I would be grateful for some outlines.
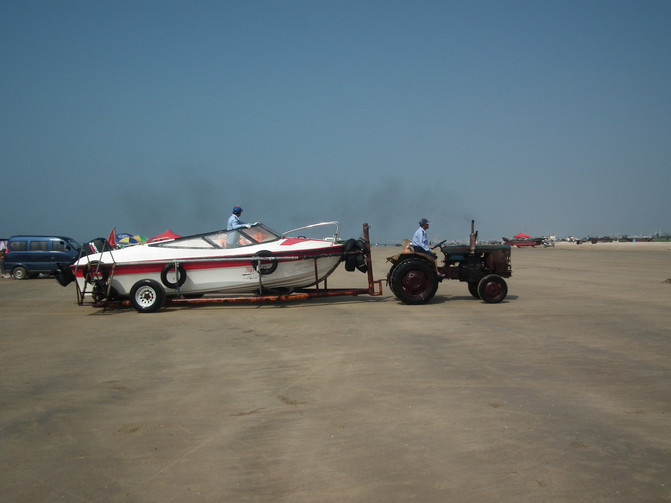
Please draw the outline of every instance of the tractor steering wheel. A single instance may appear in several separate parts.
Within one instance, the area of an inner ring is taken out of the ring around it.
[[[442,241],[431,248],[432,249],[438,248],[439,247],[447,241],[448,240],[444,240]]]

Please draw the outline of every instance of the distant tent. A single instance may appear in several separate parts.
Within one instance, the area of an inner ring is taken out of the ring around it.
[[[172,231],[171,230],[167,230],[163,233],[153,237],[148,240],[149,243],[154,242],[172,239],[175,239],[181,237]]]
[[[520,233],[520,234],[513,236],[514,238],[519,239],[527,239],[532,237],[524,233]]]

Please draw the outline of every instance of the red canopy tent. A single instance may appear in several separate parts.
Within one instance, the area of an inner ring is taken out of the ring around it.
[[[532,237],[524,233],[520,233],[520,234],[513,236],[514,238],[519,239],[526,239]]]
[[[172,231],[167,229],[164,233],[160,234],[149,239],[148,242],[154,242],[166,240],[171,239],[175,239],[181,237]]]

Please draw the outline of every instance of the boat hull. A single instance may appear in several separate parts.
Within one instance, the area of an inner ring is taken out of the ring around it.
[[[108,282],[117,295],[128,296],[136,283],[142,280],[152,280],[162,285],[168,295],[189,295],[211,293],[233,294],[258,292],[263,289],[294,289],[308,287],[322,281],[336,269],[343,257],[343,245],[335,244],[322,248],[315,248],[282,252],[264,251],[271,257],[263,257],[260,250],[249,250],[248,254],[238,256],[176,257],[143,261],[130,260],[125,262],[107,252],[84,263],[80,262],[72,267],[80,291],[85,291],[86,284],[91,282],[91,273]]]

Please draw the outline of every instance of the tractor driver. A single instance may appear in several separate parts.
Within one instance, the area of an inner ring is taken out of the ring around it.
[[[432,253],[428,243],[428,239],[426,231],[429,227],[430,222],[426,218],[422,218],[419,222],[419,227],[415,233],[412,240],[411,244],[415,252],[427,254],[432,256],[436,259],[436,255]]]

